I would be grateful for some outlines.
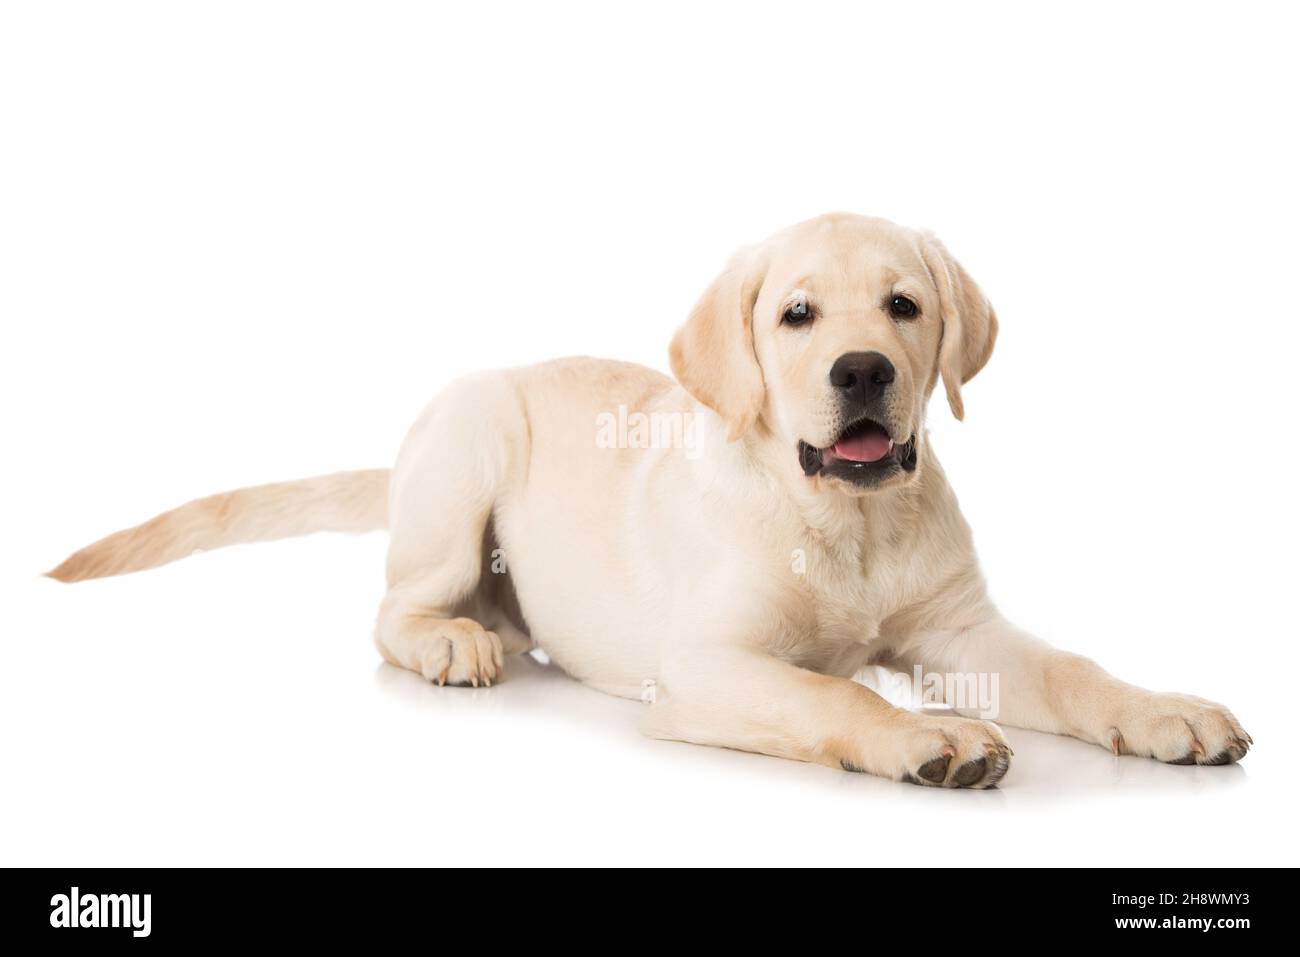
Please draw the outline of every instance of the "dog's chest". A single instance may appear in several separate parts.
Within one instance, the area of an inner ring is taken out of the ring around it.
[[[810,664],[833,668],[835,662],[851,659],[850,666],[862,665],[880,648],[882,623],[911,603],[925,589],[923,578],[907,547],[887,542],[855,542],[811,547],[805,550],[794,629],[797,648],[795,656]]]

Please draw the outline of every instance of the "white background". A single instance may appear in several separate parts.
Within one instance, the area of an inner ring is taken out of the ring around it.
[[[476,863],[1295,864],[1295,570],[1296,178],[1294,25],[1282,5],[832,4],[468,5],[229,3],[6,4],[0,17],[0,383],[5,439],[0,675],[0,860],[7,864]],[[1236,768],[1167,767],[1054,737],[1010,730],[1017,759],[999,792],[938,792],[758,756],[645,740],[634,729],[641,705],[605,697],[525,659],[493,690],[438,689],[380,664],[368,637],[382,586],[384,536],[314,538],[205,555],[155,572],[69,587],[38,577],[77,546],[197,495],[252,483],[390,463],[410,419],[440,386],[463,372],[583,352],[665,367],[668,336],[734,247],[831,208],[876,214],[936,230],[991,296],[1003,330],[991,366],[968,388],[966,424],[932,404],[933,437],[972,524],[996,599],[1013,619],[1141,684],[1227,702],[1255,737],[1256,749]]]

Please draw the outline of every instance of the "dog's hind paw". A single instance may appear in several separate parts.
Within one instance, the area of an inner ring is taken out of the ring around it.
[[[438,622],[430,627],[429,632],[416,638],[419,671],[426,679],[440,685],[464,685],[489,687],[502,676],[504,667],[502,643],[497,635],[470,619],[460,618]]]

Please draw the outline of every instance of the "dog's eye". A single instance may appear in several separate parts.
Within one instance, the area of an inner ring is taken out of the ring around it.
[[[805,300],[800,299],[795,301],[787,308],[782,317],[782,322],[788,325],[797,326],[807,323],[812,317],[812,312],[808,304]]]
[[[918,313],[918,308],[914,302],[905,296],[898,295],[893,297],[889,303],[889,309],[890,313],[894,318],[903,319],[914,318]]]

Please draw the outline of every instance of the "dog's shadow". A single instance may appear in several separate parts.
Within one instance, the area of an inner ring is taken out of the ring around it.
[[[386,695],[423,710],[453,716],[490,713],[561,722],[578,727],[592,734],[613,734],[639,738],[636,726],[645,706],[638,702],[605,694],[590,688],[573,679],[538,652],[506,658],[505,679],[492,687],[438,687],[414,672],[382,662],[375,670],[375,683]]]

